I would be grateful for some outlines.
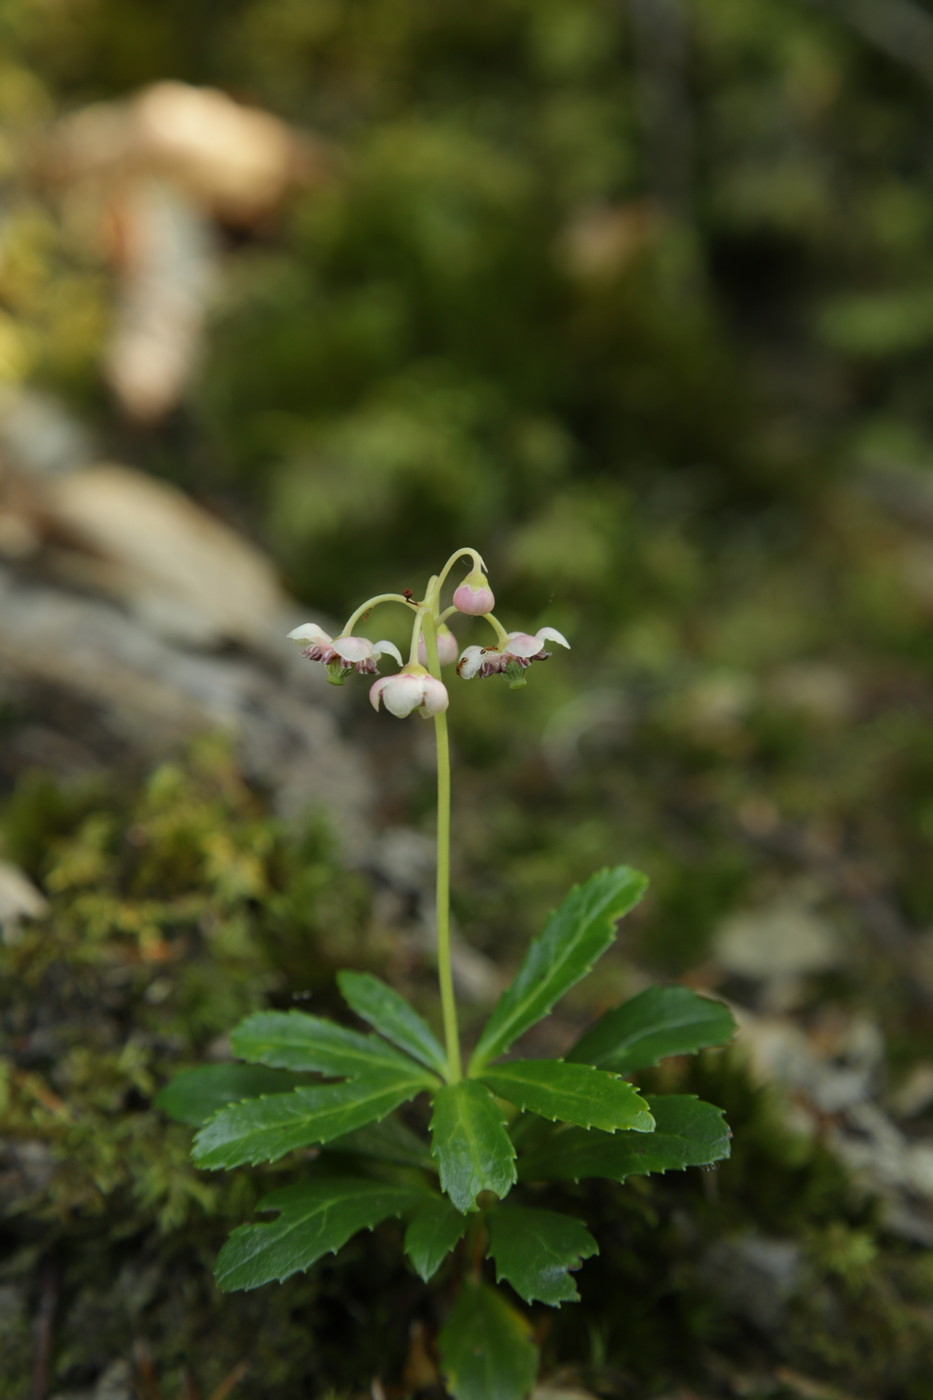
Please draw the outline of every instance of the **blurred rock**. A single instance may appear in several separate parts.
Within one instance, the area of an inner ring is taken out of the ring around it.
[[[792,984],[796,979],[837,966],[844,952],[841,940],[832,925],[812,908],[805,889],[784,894],[769,905],[736,913],[724,922],[714,940],[714,957],[724,971],[760,983],[774,983],[771,999],[786,1004],[791,998]]]
[[[903,1082],[892,1096],[892,1105],[898,1118],[910,1118],[923,1113],[933,1105],[933,1062],[925,1059],[912,1066]]]
[[[40,892],[18,867],[0,859],[0,934],[9,938],[10,934],[22,920],[42,917],[48,911],[48,903]]]
[[[59,399],[34,389],[0,386],[0,483],[8,487],[13,480],[24,480],[31,477],[59,475],[92,461],[98,455],[93,435]],[[7,505],[0,490],[0,502]],[[6,481],[7,471],[11,481]]]
[[[785,1306],[797,1291],[800,1281],[802,1250],[797,1242],[749,1234],[717,1242],[709,1251],[700,1267],[708,1290],[727,1303],[731,1311],[751,1322],[767,1334],[779,1326]]]
[[[106,376],[124,411],[143,424],[159,421],[181,400],[197,368],[221,253],[216,224],[250,229],[271,219],[295,188],[326,179],[334,162],[324,143],[294,129],[270,113],[235,102],[223,92],[167,81],[154,84],[127,101],[93,104],[60,121],[49,139],[39,166],[58,185],[80,237],[117,269],[118,285],[113,330],[104,356]]]
[[[6,1139],[0,1147],[0,1202],[6,1210],[15,1203],[30,1199],[41,1199],[48,1189],[54,1177],[56,1166],[51,1149],[47,1143],[37,1139]]]
[[[283,642],[294,616],[285,612],[269,619],[268,651],[282,638],[278,663],[263,662],[258,656],[215,654],[183,648],[115,604],[18,577],[13,570],[0,566],[0,697],[14,714],[25,716],[6,741],[2,764],[10,778],[29,766],[63,767],[62,776],[128,765],[142,768],[201,733],[222,728],[235,738],[246,777],[270,789],[277,810],[294,816],[311,807],[324,808],[350,849],[358,851],[367,831],[372,792],[363,757],[340,739],[332,713],[332,693],[321,670],[305,663]]]
[[[839,667],[815,662],[800,662],[781,668],[771,677],[768,688],[769,698],[815,722],[830,725],[844,724],[854,715],[858,699],[858,691],[854,680]]]
[[[740,1027],[740,1041],[763,1079],[781,1086],[793,1098],[787,1119],[795,1129],[819,1136],[856,1174],[868,1190],[885,1204],[887,1227],[912,1242],[933,1245],[933,1139],[910,1139],[899,1127],[879,1098],[885,1060],[885,1044],[878,1024],[866,1018],[828,1012],[809,1033],[782,1017],[757,1017],[735,1008]]]
[[[155,633],[207,646],[226,639],[263,647],[271,645],[286,602],[268,560],[247,541],[172,487],[117,464],[101,464],[73,472],[48,485],[42,507],[59,571],[82,585],[115,597],[144,616]]]
[[[127,101],[92,104],[67,117],[56,127],[45,155],[45,169],[63,182],[94,179],[110,184],[145,175],[156,175],[174,182],[191,196],[194,202],[217,219],[239,225],[251,225],[276,210],[293,187],[322,178],[329,170],[332,158],[324,142],[296,130],[268,112],[238,103],[219,90],[193,87],[178,81],[156,82]]]
[[[801,1096],[814,1114],[825,1115],[835,1114],[867,1101],[877,1091],[877,1079],[884,1062],[884,1043],[878,1025],[866,1018],[828,1018],[809,1033],[792,1021],[776,1016],[756,1017],[739,1010],[741,1041],[761,1075]]]
[[[212,224],[194,204],[169,181],[150,178],[135,180],[125,192],[113,218],[119,222],[121,272],[113,328],[105,354],[105,375],[124,409],[139,422],[158,422],[181,400],[200,363],[204,329],[217,278],[218,242]]]

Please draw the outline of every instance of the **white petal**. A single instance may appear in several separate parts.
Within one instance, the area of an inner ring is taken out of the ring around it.
[[[370,701],[374,709],[378,712],[383,689],[388,683],[391,678],[380,678],[370,687],[369,696]]]
[[[287,638],[293,640],[302,645],[324,644],[328,646],[331,642],[331,637],[319,625],[312,623],[306,623],[295,628],[287,634]]]
[[[548,640],[556,642],[566,648],[570,649],[570,644],[562,634],[554,628],[548,627],[542,627],[537,634],[538,640]]]
[[[387,678],[382,693],[382,703],[394,715],[401,718],[406,717],[421,704],[423,698],[422,677],[401,673],[395,676]]]
[[[447,710],[449,703],[449,698],[447,690],[443,683],[430,676],[422,677],[423,697],[423,709],[426,714],[433,715]]]
[[[332,645],[334,650],[341,659],[351,664],[370,658],[374,649],[368,639],[354,636],[346,636],[334,639]]]
[[[403,659],[397,647],[389,641],[382,639],[372,644],[372,653],[376,657],[383,653],[387,653],[395,659],[401,667]]]
[[[507,653],[519,658],[527,658],[535,656],[542,648],[541,635],[533,636],[519,632],[508,634],[508,641],[503,650]]]
[[[461,678],[470,679],[476,676],[483,662],[484,649],[475,645],[466,648],[462,653],[457,664],[457,671]]]

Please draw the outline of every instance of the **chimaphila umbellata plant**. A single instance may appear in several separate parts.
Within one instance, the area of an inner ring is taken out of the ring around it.
[[[530,1327],[501,1283],[527,1302],[559,1306],[578,1297],[571,1273],[599,1247],[578,1217],[535,1205],[535,1183],[598,1177],[623,1183],[628,1176],[714,1163],[728,1155],[728,1131],[718,1109],[689,1095],[642,1096],[626,1076],[669,1057],[727,1041],[735,1027],[726,1008],[683,987],[651,987],[601,1017],[562,1059],[507,1058],[513,1046],[588,971],[612,942],[617,922],[644,894],[646,879],[626,866],[602,870],[571,892],[545,925],[502,995],[464,1063],[452,966],[449,900],[451,790],[445,665],[466,681],[504,674],[510,687],[524,686],[531,663],[549,658],[548,644],[569,645],[559,631],[507,632],[493,613],[494,599],[478,552],[465,548],[454,553],[418,602],[411,594],[381,593],[356,608],[336,638],[311,622],[289,633],[309,660],[322,663],[337,685],[355,672],[372,677],[371,703],[402,719],[416,713],[434,723],[437,758],[436,910],[440,1037],[401,995],[372,975],[345,970],[337,982],[349,1009],[376,1033],[365,1033],[303,1011],[261,1011],[248,1016],[231,1034],[232,1049],[243,1062],[184,1071],[159,1097],[166,1111],[199,1127],[193,1151],[198,1166],[214,1169],[276,1161],[293,1151],[312,1148],[306,1179],[274,1191],[259,1204],[274,1220],[237,1227],[219,1254],[215,1275],[223,1290],[248,1289],[306,1270],[358,1233],[393,1217],[405,1219],[404,1250],[414,1271],[428,1283],[454,1254],[444,1276],[455,1296],[437,1340],[442,1373],[455,1400],[522,1400],[533,1385],[538,1363]],[[408,662],[391,642],[355,635],[377,605],[403,606],[413,618]],[[495,636],[460,653],[447,623],[455,615],[476,618]],[[426,1136],[393,1114],[423,1097],[431,1102]],[[449,574],[463,558],[473,566],[443,606]],[[389,655],[401,669],[379,677],[378,664]]]

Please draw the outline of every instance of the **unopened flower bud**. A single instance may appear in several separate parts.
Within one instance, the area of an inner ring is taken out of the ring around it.
[[[477,567],[467,577],[454,592],[452,601],[455,608],[462,613],[470,615],[485,615],[491,612],[495,605],[495,599],[485,574]]]
[[[437,640],[439,664],[442,666],[455,664],[458,656],[458,642],[445,624],[440,624],[437,629]],[[418,650],[418,658],[423,665],[427,665],[427,651],[423,635],[419,637]]]

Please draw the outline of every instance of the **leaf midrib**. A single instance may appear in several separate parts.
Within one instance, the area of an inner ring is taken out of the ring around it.
[[[521,1019],[521,1015],[540,995],[547,996],[547,989],[555,980],[556,976],[572,957],[574,946],[579,947],[585,936],[582,931],[574,945],[566,944],[563,953],[551,964],[546,980],[541,982],[538,987],[530,990],[496,1029],[496,1034],[491,1038],[491,1048],[488,1052],[482,1036],[477,1047],[478,1063],[486,1064],[489,1053],[494,1053],[498,1042],[503,1052],[509,1042],[503,1043],[503,1037],[507,1037],[515,1023]],[[608,912],[619,899],[619,891],[615,890],[603,900],[599,908],[586,917],[586,931],[600,918],[609,917]],[[606,932],[607,940],[611,943],[613,918]],[[547,927],[540,936],[540,943],[544,942],[548,931]],[[592,959],[583,974],[593,966]],[[560,914],[558,909],[552,917],[556,918]],[[545,1014],[550,1007],[545,1005]]]

